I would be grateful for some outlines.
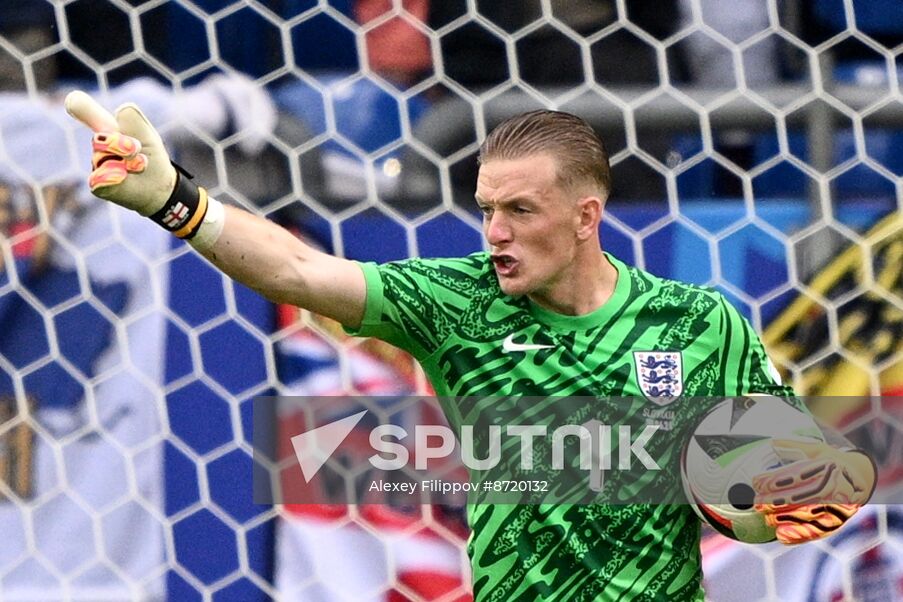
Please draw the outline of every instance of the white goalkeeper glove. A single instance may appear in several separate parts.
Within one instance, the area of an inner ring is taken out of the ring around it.
[[[875,464],[869,456],[858,450],[839,450],[825,443],[811,443],[789,440],[775,440],[772,445],[782,459],[791,463],[753,477],[753,487],[756,492],[755,509],[765,516],[766,523],[775,528],[777,539],[782,543],[791,545],[823,538],[833,533],[849,520],[871,497],[877,480]]]
[[[74,90],[65,99],[66,112],[95,131],[92,143],[92,170],[88,181],[92,194],[142,214],[180,238],[189,239],[195,247],[205,248],[212,245],[222,228],[222,206],[207,196],[206,190],[191,182],[191,176],[172,163],[159,134],[135,104],[127,103],[117,109],[115,117],[84,92]]]

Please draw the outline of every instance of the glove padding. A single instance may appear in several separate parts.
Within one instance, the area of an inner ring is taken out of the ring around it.
[[[93,194],[146,216],[154,215],[166,204],[176,185],[177,175],[159,134],[135,104],[127,103],[117,109],[115,117],[84,92],[75,91],[66,96],[65,106],[68,113],[92,129],[95,133],[92,143],[92,171],[89,177],[89,185]]]
[[[756,492],[755,509],[764,515],[767,524],[775,528],[778,541],[788,545],[803,543],[830,535],[848,521],[871,496],[876,482],[876,470],[871,458],[859,451],[842,451],[821,442],[812,443],[790,440],[774,440],[773,447],[782,460],[792,462],[773,470],[753,477],[753,487]]]

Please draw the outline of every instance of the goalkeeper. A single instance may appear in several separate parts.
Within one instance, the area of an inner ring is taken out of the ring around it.
[[[100,197],[141,213],[189,243],[223,272],[276,302],[291,303],[337,320],[351,333],[380,338],[412,353],[420,361],[439,396],[628,396],[647,400],[643,411],[657,409],[684,396],[731,396],[749,393],[790,394],[771,377],[763,347],[747,322],[716,292],[657,278],[602,252],[598,230],[612,182],[603,143],[583,120],[563,112],[537,111],[515,117],[498,126],[481,145],[476,195],[490,252],[453,259],[413,259],[381,265],[362,264],[317,252],[272,222],[215,201],[172,164],[157,132],[134,104],[127,104],[111,116],[84,93],[75,92],[67,98],[67,110],[95,131],[90,189]],[[687,505],[638,504],[630,505],[471,505],[469,511],[475,600],[702,600],[698,520]],[[873,469],[859,470],[860,456],[823,445],[800,451],[806,475],[780,474],[765,483],[759,505],[786,544],[816,539],[837,530],[869,497],[875,477]],[[814,470],[843,476],[844,504],[831,504],[804,494]],[[446,417],[455,428],[467,417],[454,410]],[[668,373],[649,376],[648,366],[658,361]]]

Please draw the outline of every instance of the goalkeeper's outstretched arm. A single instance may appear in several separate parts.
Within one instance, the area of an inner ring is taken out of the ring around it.
[[[275,223],[233,207],[225,207],[191,182],[189,176],[172,163],[157,131],[134,104],[122,105],[113,116],[84,92],[72,92],[66,99],[66,111],[94,131],[92,165],[89,186],[95,195],[145,215],[180,238],[184,238],[223,272],[275,302],[294,304],[353,327],[359,326],[364,312],[366,289],[363,273],[356,263],[317,251]]]
[[[305,244],[290,232],[270,221],[234,207],[224,207],[224,222],[222,230],[216,241],[207,249],[197,249],[218,268],[232,278],[252,288],[267,298],[275,302],[292,304],[331,318],[351,327],[359,326],[363,316],[366,293],[364,276],[359,266],[354,262],[322,253]]]

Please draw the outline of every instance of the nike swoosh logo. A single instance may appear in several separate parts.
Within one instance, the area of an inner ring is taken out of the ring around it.
[[[516,334],[512,333],[505,338],[502,344],[502,347],[505,352],[519,352],[553,348],[555,345],[531,344],[520,344],[513,341]]]

